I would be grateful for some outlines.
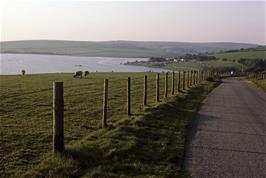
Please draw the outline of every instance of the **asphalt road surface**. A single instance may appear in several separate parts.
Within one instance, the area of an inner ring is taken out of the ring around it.
[[[185,161],[186,168],[192,177],[199,178],[205,178],[209,177],[216,178],[265,178],[266,176],[266,94],[244,81],[242,81],[236,78],[223,79],[223,82],[220,86],[210,93],[208,97],[205,100],[202,107],[197,116],[197,122],[194,126],[190,138],[190,142]]]

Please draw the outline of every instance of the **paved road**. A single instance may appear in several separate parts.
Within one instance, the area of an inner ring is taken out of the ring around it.
[[[209,177],[216,178],[220,177],[225,178],[229,177],[240,178],[266,178],[266,94],[243,81],[241,81],[236,78],[224,79],[222,84],[217,88],[206,98],[202,107],[198,114],[196,123],[191,134],[189,149],[187,152],[185,161],[186,167],[192,177],[199,178],[205,178]]]

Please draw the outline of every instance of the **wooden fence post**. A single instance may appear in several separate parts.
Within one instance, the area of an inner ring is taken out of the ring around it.
[[[193,71],[191,71],[190,78],[190,86],[192,86],[193,76]]]
[[[168,95],[168,72],[166,72],[165,75],[165,97],[169,96]]]
[[[145,75],[144,78],[144,92],[143,95],[144,93],[143,99],[143,103],[145,107],[147,104],[147,75]]]
[[[202,70],[200,70],[199,77],[199,83],[203,82],[202,81]]]
[[[195,70],[191,71],[191,77],[192,75],[191,84],[193,87],[194,83],[194,71]]]
[[[128,77],[127,84],[127,111],[128,115],[131,115],[131,79],[132,78]]]
[[[199,73],[197,69],[196,74],[196,84],[198,84],[199,80]]]
[[[103,113],[102,124],[102,128],[108,127],[107,126],[107,120],[108,104],[108,79],[106,79],[104,80],[104,84],[103,99]]]
[[[187,71],[187,81],[186,85],[187,83],[187,88],[189,88],[189,72],[191,71]]]
[[[195,71],[195,86],[198,82],[198,71]]]
[[[160,86],[159,84],[160,80],[159,82],[160,75],[161,74],[157,73],[156,80],[156,102],[159,102],[160,98]]]
[[[182,84],[183,90],[185,90],[185,83],[186,75],[186,71],[183,71],[183,86]]]
[[[202,71],[198,70],[198,83],[202,82],[201,81],[201,72]]]
[[[181,72],[179,70],[178,75],[178,92],[182,91],[181,90]]]
[[[64,105],[63,86],[63,82],[54,82],[53,85],[53,152],[63,152],[64,150]]]
[[[197,71],[196,70],[194,71],[195,77],[195,81],[194,82],[195,84],[194,85],[198,84],[197,83]]]
[[[187,71],[187,88],[189,88],[189,71]]]
[[[195,72],[195,86],[197,84],[198,80],[198,74],[196,70]]]
[[[175,72],[172,72],[172,95],[174,95],[175,91]]]
[[[193,71],[193,85],[197,84],[196,83],[196,71]]]

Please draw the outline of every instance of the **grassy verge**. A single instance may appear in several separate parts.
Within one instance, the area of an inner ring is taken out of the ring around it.
[[[95,131],[90,133],[82,139],[72,144],[68,145],[64,154],[58,155],[47,154],[46,158],[38,165],[31,170],[24,174],[24,177],[43,177],[47,176],[56,177],[139,177],[187,177],[181,169],[182,160],[184,151],[185,138],[189,127],[194,119],[201,102],[207,94],[215,85],[215,83],[205,83],[179,95],[169,98],[159,105],[155,107],[147,108],[145,112],[122,120],[116,125],[108,128]]]
[[[261,89],[265,92],[266,92],[266,80],[260,80],[254,79],[250,79],[250,81],[254,83],[257,87]]]

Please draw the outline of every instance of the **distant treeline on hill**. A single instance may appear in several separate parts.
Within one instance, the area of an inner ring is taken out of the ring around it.
[[[259,72],[266,71],[266,60],[264,59],[253,59],[253,60],[241,58],[242,59],[240,59],[237,61],[247,67],[246,71],[253,72]]]
[[[203,61],[218,60],[215,56],[210,56],[207,54],[187,54],[183,55],[175,57],[170,58],[160,57],[153,57],[149,58],[149,61],[152,62],[158,62],[173,61],[175,60],[180,61],[184,60],[187,61],[195,60],[198,61]]]
[[[243,48],[239,49],[231,50],[224,51],[224,53],[238,52],[242,52],[257,51],[265,51],[266,50],[266,46],[258,46],[255,48]]]
[[[149,62],[160,63],[170,63],[178,62],[201,61],[214,61],[219,59],[214,56],[210,56],[207,54],[184,54],[186,55],[171,58],[159,57],[153,57],[149,58]],[[243,58],[239,59],[235,59],[230,61],[235,62],[241,64],[242,64],[245,70],[251,72],[261,72],[266,70],[266,59],[259,59],[261,58],[256,59]],[[231,66],[222,67],[215,67],[215,70],[222,71],[240,71],[241,69],[237,67]],[[214,68],[206,66],[203,66],[204,69],[209,69],[214,70]],[[225,61],[229,61],[229,59],[223,58],[224,59],[220,59],[220,60]]]

